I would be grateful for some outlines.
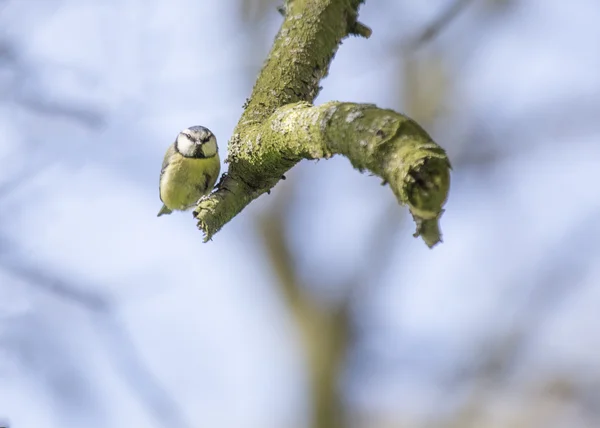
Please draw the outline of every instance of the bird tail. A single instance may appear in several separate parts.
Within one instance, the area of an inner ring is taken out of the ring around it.
[[[164,205],[163,205],[159,212],[158,211],[157,217],[161,217],[159,216],[166,214],[171,214],[172,212],[172,210],[171,210]]]

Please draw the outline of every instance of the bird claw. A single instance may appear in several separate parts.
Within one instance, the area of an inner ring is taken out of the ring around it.
[[[200,197],[196,203],[196,205],[197,205],[203,201],[209,198],[209,195],[202,195],[204,196]]]

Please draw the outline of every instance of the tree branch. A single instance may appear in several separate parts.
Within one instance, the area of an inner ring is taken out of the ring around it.
[[[441,238],[438,223],[449,187],[449,162],[445,153],[418,124],[406,117],[390,110],[377,109],[374,105],[332,102],[319,106],[311,105],[319,90],[319,82],[327,74],[329,65],[342,39],[365,26],[357,22],[357,10],[363,0],[296,0],[286,3],[285,19],[267,61],[258,78],[251,97],[229,143],[228,172],[224,174],[214,193],[200,201],[194,212],[207,241],[247,205],[262,194],[270,191],[288,170],[301,160],[328,158],[335,154],[347,156],[354,167],[362,171],[367,169],[389,183],[400,204],[407,204],[417,224],[416,236],[421,235],[428,246],[434,246]]]
[[[226,175],[221,182],[219,190],[210,197],[200,202],[196,209],[199,226],[205,233],[208,239],[252,200],[270,189],[292,165],[301,159],[315,159],[328,158],[335,154],[341,154],[348,157],[354,167],[362,171],[366,169],[379,176],[388,183],[400,203],[407,204],[417,223],[417,235],[422,235],[427,245],[432,246],[440,240],[437,221],[443,211],[442,207],[446,199],[449,186],[449,163],[444,151],[434,143],[425,131],[412,120],[391,110],[378,109],[374,105],[331,102],[315,107],[303,102],[282,107],[264,123],[247,131],[247,138],[251,142],[245,151],[229,153],[235,157],[234,165],[247,167],[246,174],[241,176]],[[260,166],[254,170],[250,169],[251,165]]]

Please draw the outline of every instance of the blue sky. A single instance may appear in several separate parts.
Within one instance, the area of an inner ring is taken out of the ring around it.
[[[0,11],[3,39],[15,44],[18,67],[0,66],[0,185],[26,175],[0,202],[1,259],[24,264],[111,300],[114,310],[108,318],[42,291],[0,268],[0,417],[8,417],[16,427],[162,426],[136,391],[143,376],[114,356],[120,332],[130,338],[157,383],[143,386],[149,402],[166,394],[177,404],[162,415],[181,414],[190,426],[257,427],[301,427],[307,418],[306,384],[300,346],[257,236],[255,219],[271,202],[264,195],[223,229],[209,244],[203,244],[189,213],[156,218],[160,203],[156,184],[163,153],[180,129],[197,124],[208,126],[219,138],[221,157],[281,18],[274,10],[254,26],[264,37],[264,45],[254,46],[239,19],[238,2],[131,0],[116,1],[34,0],[9,2]],[[519,3],[510,13],[482,28],[483,6],[471,8],[444,32],[435,47],[455,51],[450,57],[457,83],[448,103],[455,122],[429,130],[442,146],[455,148],[476,126],[484,127],[495,143],[509,155],[484,174],[475,169],[455,170],[447,210],[442,219],[445,243],[431,251],[419,240],[409,239],[413,225],[403,225],[391,263],[358,312],[372,333],[365,347],[394,367],[348,386],[348,396],[358,407],[386,413],[427,411],[438,392],[433,372],[464,361],[465,354],[476,352],[490,330],[509,326],[536,280],[552,267],[539,264],[550,257],[578,290],[544,325],[534,340],[527,361],[542,370],[594,366],[600,298],[598,228],[590,219],[600,211],[600,198],[593,184],[600,181],[600,125],[578,111],[600,111],[599,7],[596,0],[579,0],[567,8],[559,1],[530,0]],[[341,281],[361,259],[374,222],[394,197],[376,178],[354,172],[346,159],[300,164],[274,192],[295,185],[299,191],[290,211],[291,236],[301,275],[309,281],[318,278]],[[340,100],[371,103],[401,111],[402,78],[391,48],[431,19],[447,1],[397,1],[368,1],[360,16],[375,32],[370,40],[350,38],[341,46],[317,101]],[[19,103],[24,98],[71,106],[86,113],[83,121],[41,113]]]

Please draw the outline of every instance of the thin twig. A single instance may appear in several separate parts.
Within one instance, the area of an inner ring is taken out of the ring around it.
[[[455,0],[432,21],[413,37],[409,39],[405,46],[408,51],[415,51],[422,47],[440,34],[473,0]]]
[[[10,260],[6,257],[0,257],[0,262],[0,268],[34,288],[38,290],[77,305],[87,310],[97,313],[108,313],[111,308],[110,300],[101,294],[86,290],[64,281],[54,276],[41,271],[37,268],[30,266],[22,261]],[[8,247],[14,252],[15,246],[5,238],[1,238],[0,255],[2,255],[4,249]]]
[[[21,95],[17,95],[14,101],[18,104],[31,111],[45,116],[63,118],[73,120],[86,126],[92,129],[100,129],[105,123],[103,115],[94,109],[88,106],[78,105],[74,104],[70,105],[66,103],[46,100],[39,98],[32,98]]]
[[[27,80],[31,78],[31,70],[19,55],[18,51],[15,47],[13,43],[9,43],[4,40],[0,40],[0,63],[5,67],[9,67],[15,70],[16,76],[16,80],[13,84],[12,91],[12,100],[17,104],[35,113],[52,117],[61,117],[73,120],[86,126],[93,129],[101,128],[104,124],[104,119],[102,114],[95,109],[88,106],[60,101],[45,99],[37,93],[35,97],[25,94],[23,89],[26,85]]]
[[[136,347],[122,322],[114,314],[110,317],[101,317],[97,326],[103,335],[108,346],[113,351],[108,353],[116,370],[140,402],[148,411],[163,427],[176,428],[188,428],[192,426],[187,419],[180,405],[168,392],[144,361],[144,357]]]
[[[459,368],[453,375],[451,381],[442,382],[444,391],[453,393],[467,387],[471,392],[468,400],[455,415],[456,421],[460,421],[460,426],[468,426],[464,420],[474,421],[479,415],[479,408],[491,391],[500,387],[502,382],[507,380],[519,357],[548,317],[571,295],[580,289],[576,286],[583,284],[580,277],[584,274],[585,260],[578,256],[571,256],[563,252],[564,248],[571,248],[585,242],[594,243],[588,239],[598,233],[591,233],[589,229],[598,228],[596,219],[600,213],[596,212],[588,216],[586,220],[577,223],[571,232],[553,246],[546,256],[537,266],[531,268],[542,273],[534,281],[526,301],[512,321],[510,329],[504,328],[488,340],[486,346],[487,352],[473,364],[473,360],[468,361],[469,369]],[[508,302],[497,306],[503,311],[512,304]]]
[[[115,313],[113,303],[110,299],[100,294],[78,286],[68,281],[41,271],[37,268],[26,263],[9,260],[5,257],[0,257],[0,267],[10,274],[39,290],[79,306],[95,314],[97,322],[96,326],[100,331],[107,344],[107,354],[112,361],[114,367],[137,398],[163,427],[186,428],[191,426],[187,421],[177,402],[169,395],[156,377],[144,362],[142,356],[135,346]],[[13,251],[15,246],[10,246]],[[0,246],[0,256],[2,252]]]

